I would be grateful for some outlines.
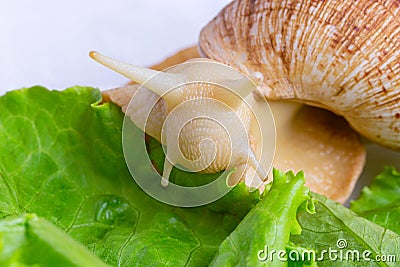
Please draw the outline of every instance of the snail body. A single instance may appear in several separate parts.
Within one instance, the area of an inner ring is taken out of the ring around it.
[[[92,51],[91,57],[102,64],[145,86],[133,85],[132,89],[136,91],[135,96],[125,112],[137,126],[162,143],[165,148],[166,158],[164,165],[162,185],[167,186],[172,166],[180,165],[192,172],[215,173],[225,170],[238,169],[235,179],[242,177],[249,167],[253,168],[261,180],[267,179],[267,174],[261,166],[255,155],[255,144],[252,131],[252,125],[255,119],[248,104],[243,100],[247,97],[253,97],[251,93],[258,87],[245,76],[234,70],[222,64],[206,59],[191,60],[166,72],[160,72],[120,62]],[[261,79],[256,73],[256,78]]]
[[[324,108],[344,117],[354,129],[371,140],[391,148],[400,149],[400,23],[397,18],[400,12],[400,5],[398,1],[316,1],[296,0],[292,1],[270,0],[244,0],[234,1],[222,10],[201,32],[199,45],[202,55],[234,67],[246,74],[257,72],[264,74],[264,79],[259,88],[264,96],[271,100],[292,100]]]

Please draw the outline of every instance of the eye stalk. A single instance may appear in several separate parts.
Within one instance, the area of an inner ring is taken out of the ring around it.
[[[188,67],[183,67],[179,74],[158,71],[126,63],[103,55],[95,51],[90,51],[89,56],[99,63],[119,73],[137,83],[141,84],[145,84],[146,88],[163,97],[171,108],[183,100],[181,99],[182,91],[172,89],[178,88],[186,84],[198,81],[205,81],[216,82],[220,85],[213,89],[212,94],[208,95],[230,106],[234,106],[241,103],[241,99],[245,99],[250,94],[263,82],[263,75],[259,72],[255,72],[250,79],[242,75],[238,75],[236,70],[228,69],[225,65],[206,59],[198,59],[198,61],[192,61],[187,63]],[[198,92],[202,90],[201,88],[192,88],[192,90]],[[214,64],[202,64],[200,63],[212,62]],[[232,92],[230,95],[228,90]],[[200,95],[205,96],[201,92]],[[233,94],[237,95],[232,97]]]
[[[221,83],[223,84],[223,85],[237,93],[240,97],[244,99],[245,98],[262,83],[263,79],[263,75],[259,72],[256,72],[251,75],[251,81],[249,78],[245,77],[240,79],[234,80],[229,80]]]
[[[161,96],[165,95],[168,91],[185,83],[185,79],[182,75],[176,74],[167,73],[146,68],[123,62],[103,55],[95,51],[91,51],[89,54],[90,57],[99,63],[119,73],[137,83],[141,84],[145,83],[147,88]],[[170,97],[174,97],[174,93],[172,92],[167,94]]]

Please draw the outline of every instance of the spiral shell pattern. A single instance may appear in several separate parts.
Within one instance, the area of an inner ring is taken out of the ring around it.
[[[275,100],[284,99],[298,101],[330,110],[344,117],[354,129],[371,140],[391,148],[400,150],[400,2],[396,0],[323,1],[311,0],[245,0],[233,2],[223,9],[201,32],[199,43],[201,53],[205,56],[235,67],[248,75],[256,71],[265,74],[261,90],[268,99]]]

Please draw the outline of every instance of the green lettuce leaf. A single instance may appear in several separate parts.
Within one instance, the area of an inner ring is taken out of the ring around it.
[[[371,259],[378,255],[395,256],[399,262],[400,239],[399,235],[355,214],[341,205],[312,193],[316,213],[312,214],[304,201],[307,197],[307,191],[301,174],[287,176],[275,171],[277,178],[263,200],[257,206],[261,196],[256,192],[250,194],[244,184],[239,184],[227,195],[218,201],[205,207],[195,208],[177,208],[160,203],[143,192],[132,179],[126,166],[122,151],[121,130],[123,115],[119,108],[112,104],[100,104],[100,91],[91,88],[75,87],[61,92],[49,91],[40,86],[8,93],[0,98],[0,219],[0,225],[12,228],[12,220],[18,220],[27,227],[37,221],[24,218],[24,213],[34,213],[52,223],[78,241],[105,262],[112,265],[131,266],[206,266],[214,259],[213,264],[219,266],[248,264],[260,265],[257,253],[267,247],[276,250],[284,250],[288,253],[312,252],[319,256],[327,249],[368,251]],[[26,236],[16,234],[14,242],[0,242],[0,255],[12,255],[11,259],[3,257],[7,264],[21,266],[30,263],[28,255],[36,255],[20,242],[30,242]],[[331,259],[324,253],[322,258],[317,260],[318,266],[396,266],[396,261],[380,262]],[[40,231],[40,244],[56,250],[47,256],[53,259],[60,258],[69,260],[69,256],[87,252],[62,253],[62,245],[51,239],[53,230]],[[396,201],[397,191],[390,191],[392,195],[384,197],[389,191],[372,189],[379,197],[376,205],[371,198],[363,204],[368,209],[377,209]],[[174,169],[171,175],[171,180],[181,184],[213,179],[213,177],[199,174],[190,174]],[[152,160],[157,169],[162,170],[163,153],[158,143],[151,139],[148,146]],[[293,260],[289,257],[289,262],[273,262],[277,265],[299,266],[312,265],[313,261]],[[53,226],[38,218],[40,224],[32,234]],[[60,240],[69,244],[70,239],[59,231],[55,231]],[[143,140],[143,133],[137,129],[132,134],[134,139]],[[0,240],[9,240],[10,233],[3,229]],[[19,233],[28,231],[16,222]],[[346,247],[338,249],[339,240],[346,242]],[[397,177],[398,173],[392,171],[391,177]],[[397,188],[394,183],[387,188]],[[74,263],[83,266],[87,263]],[[256,205],[247,216],[248,211]]]
[[[291,242],[296,245],[316,251],[316,261],[319,266],[379,266],[398,266],[400,246],[400,236],[397,234],[366,219],[359,216],[350,210],[341,205],[318,194],[312,193],[316,212],[312,214],[308,212],[306,206],[302,205],[299,209],[297,216],[300,225],[302,229],[301,235],[291,235]],[[387,261],[374,261],[380,257],[384,257]]]
[[[400,246],[400,235],[359,216],[344,206],[315,193],[311,193],[311,199],[307,202],[308,197],[302,172],[295,177],[291,174],[286,176],[275,170],[271,189],[257,205],[250,211],[236,228],[222,243],[212,263],[213,266],[338,266],[398,266]]]
[[[376,223],[400,234],[400,172],[396,171],[394,167],[386,167],[384,171],[375,178],[370,186],[364,188],[360,196],[357,200],[351,202],[351,210],[352,210],[361,216],[366,218]]]
[[[218,252],[212,262],[211,266],[264,266],[267,260],[269,266],[287,266],[287,256],[285,261],[268,261],[268,249],[263,249],[268,247],[280,251],[286,251],[291,234],[299,234],[301,229],[296,219],[296,213],[298,208],[308,197],[309,190],[304,185],[304,176],[302,172],[298,173],[295,177],[291,172],[285,174],[275,169],[273,175],[274,178],[271,189],[261,201],[253,208],[236,228],[220,246]]]
[[[52,224],[47,221],[32,214],[28,214],[18,217],[11,216],[6,219],[0,221],[0,266],[96,266],[101,267],[107,265],[102,262],[83,246]]]
[[[40,86],[8,93],[0,98],[0,218],[27,213],[35,213],[51,222],[77,240],[108,264],[126,266],[196,266],[208,264],[212,259],[219,245],[234,228],[260,197],[258,193],[251,194],[240,185],[222,199],[220,205],[215,204],[214,211],[207,207],[193,208],[177,208],[160,203],[143,192],[132,179],[124,160],[121,143],[123,115],[119,107],[109,103],[100,104],[101,95],[98,89],[75,87],[62,91],[50,91]],[[234,200],[247,197],[251,200],[235,203],[241,208],[235,208],[230,214],[229,197]],[[134,139],[143,140],[143,133],[137,129],[132,134]],[[158,158],[162,158],[162,152],[155,152]]]

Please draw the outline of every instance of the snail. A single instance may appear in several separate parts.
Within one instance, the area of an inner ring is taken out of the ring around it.
[[[285,171],[292,170],[299,171],[304,169],[306,176],[306,184],[315,192],[326,195],[336,201],[343,202],[348,198],[362,170],[365,160],[365,151],[357,134],[349,127],[345,121],[330,113],[316,108],[307,107],[301,104],[284,102],[269,102],[273,113],[276,129],[276,155],[273,163],[274,167]],[[121,107],[123,112],[131,117],[141,129],[151,136],[160,141],[162,124],[166,123],[167,112],[166,101],[157,94],[138,84],[131,84],[113,89],[103,91],[103,102],[112,102]],[[181,51],[150,68],[161,71],[173,65],[189,61],[200,56],[195,46]],[[232,184],[244,179],[248,183],[248,178],[253,176],[252,170],[241,164],[241,168],[230,177]],[[257,105],[260,95],[252,93],[246,99],[250,105]],[[147,117],[140,114],[151,109],[154,105],[153,112],[149,114],[146,128],[144,124],[144,119],[140,122],[138,118]],[[249,141],[254,152],[259,148],[253,139]],[[265,153],[271,152],[270,146],[265,146]],[[91,53],[92,57],[99,59],[97,54]],[[256,87],[250,85],[249,92]],[[229,149],[223,152],[229,154]],[[260,164],[265,166],[266,161]],[[257,80],[261,84],[261,79]]]
[[[296,0],[292,1],[270,0],[236,0],[229,4],[210,22],[202,29],[199,40],[199,46],[201,55],[237,68],[245,74],[260,72],[265,76],[260,88],[264,96],[271,100],[291,100],[326,109],[344,117],[355,130],[372,141],[393,149],[400,149],[400,23],[398,19],[400,11],[400,2],[394,0],[382,1],[378,0],[368,1],[316,1]]]
[[[166,155],[161,184],[167,187],[170,174],[173,166],[180,165],[192,172],[215,173],[236,168],[238,170],[230,179],[237,180],[248,168],[252,168],[258,176],[258,181],[263,181],[267,179],[267,173],[259,162],[255,154],[257,143],[256,133],[254,127],[256,120],[244,98],[253,97],[251,93],[258,87],[251,80],[231,68],[208,59],[191,60],[166,72],[160,72],[121,62],[92,51],[89,55],[98,62],[145,86],[143,90],[132,88],[137,94],[130,105],[134,108],[127,111],[132,121],[140,128],[163,144],[166,148]],[[259,83],[262,79],[261,73],[253,73],[254,80]]]

